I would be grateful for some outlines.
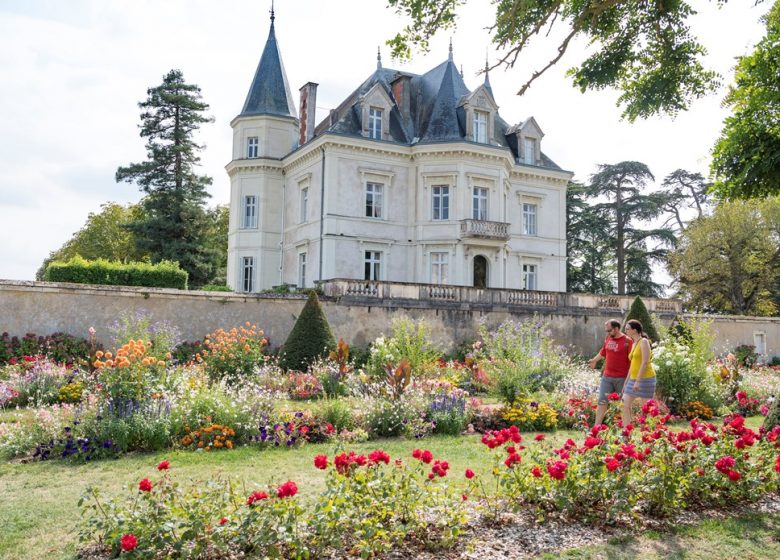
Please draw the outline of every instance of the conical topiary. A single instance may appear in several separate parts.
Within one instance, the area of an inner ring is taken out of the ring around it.
[[[653,324],[649,312],[641,299],[638,295],[633,302],[626,318],[624,324],[633,319],[638,321],[642,324],[644,333],[654,342],[658,342],[660,338]]]
[[[763,426],[766,430],[770,430],[779,425],[780,425],[780,396],[777,397],[771,407],[769,412],[764,421]]]
[[[326,356],[336,347],[335,340],[315,292],[311,290],[308,300],[299,316],[282,349],[281,353],[280,366],[286,369],[305,370],[315,359]]]

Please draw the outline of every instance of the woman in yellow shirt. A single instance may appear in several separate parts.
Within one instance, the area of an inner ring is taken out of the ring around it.
[[[655,392],[656,380],[651,360],[651,347],[649,339],[643,331],[642,323],[633,319],[626,323],[625,332],[634,342],[629,358],[630,362],[629,377],[623,390],[623,424],[627,425],[633,421],[632,406],[635,402],[640,405],[644,400],[653,398]]]

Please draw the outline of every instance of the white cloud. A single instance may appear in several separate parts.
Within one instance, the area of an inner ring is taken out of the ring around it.
[[[187,80],[199,84],[216,122],[203,128],[201,140],[207,147],[202,156],[203,172],[213,177],[212,204],[227,202],[230,187],[224,169],[232,151],[229,122],[241,108],[267,36],[269,2],[188,0],[106,2],[101,0],[17,0],[0,5],[0,70],[3,85],[0,95],[0,278],[30,279],[48,253],[62,245],[104,201],[137,201],[141,196],[133,185],[114,183],[115,167],[144,158],[143,140],[138,136],[138,102],[144,99],[147,88],[158,84],[170,68],[181,68]],[[513,95],[532,71],[545,64],[555,46],[554,37],[523,54],[514,69],[489,74],[503,118],[513,123],[533,114],[546,133],[543,148],[552,159],[584,180],[597,165],[629,159],[646,162],[659,180],[678,167],[707,173],[708,154],[727,112],[719,106],[721,94],[696,102],[692,110],[675,119],[657,118],[632,124],[620,121],[615,91],[579,94],[564,76],[564,69],[577,61],[585,45],[574,44],[571,52],[521,99]],[[293,94],[307,81],[319,82],[318,103],[322,115],[342,101],[375,67],[377,46],[383,45],[383,65],[421,73],[446,59],[448,35],[436,36],[429,56],[416,56],[405,66],[391,60],[384,42],[405,25],[382,0],[277,0],[275,29]],[[691,25],[711,51],[707,62],[729,80],[735,56],[746,53],[763,32],[758,18],[768,6],[748,7],[743,3],[729,3],[720,9],[704,0],[694,2],[701,11]],[[463,66],[466,83],[472,88],[483,81],[476,74],[484,65],[491,11],[481,2],[471,0],[453,36],[455,63]]]

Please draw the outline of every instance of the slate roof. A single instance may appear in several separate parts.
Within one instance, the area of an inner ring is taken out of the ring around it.
[[[272,18],[269,34],[261,58],[241,112],[239,116],[258,115],[262,114],[284,116],[296,118],[296,111],[277,43],[275,35],[274,23]]]
[[[362,136],[360,99],[378,83],[393,102],[389,118],[389,128],[391,140],[403,144],[447,142],[471,142],[466,136],[465,112],[461,104],[462,100],[472,93],[465,84],[451,58],[422,75],[379,67],[328,116],[317,125],[314,133],[315,137],[328,132],[347,135]],[[506,135],[510,126],[496,113],[493,130],[492,145],[510,148],[517,164],[524,163],[518,159],[517,140],[514,134]],[[394,99],[391,83],[403,75],[410,79],[410,114],[404,117]],[[542,153],[540,166],[558,170],[562,169]],[[485,79],[485,88],[493,95],[489,80]]]

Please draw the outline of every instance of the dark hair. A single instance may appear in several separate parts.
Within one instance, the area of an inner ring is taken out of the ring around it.
[[[606,322],[606,324],[610,325],[611,328],[621,328],[621,324],[620,321],[616,320],[613,319]]]
[[[647,334],[643,330],[641,322],[635,319],[631,319],[626,324],[639,333],[642,338],[649,338]]]

